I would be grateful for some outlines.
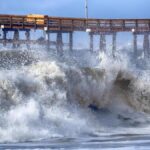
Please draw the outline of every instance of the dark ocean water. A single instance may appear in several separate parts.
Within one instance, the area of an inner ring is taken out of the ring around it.
[[[27,142],[8,144],[0,144],[0,149],[5,150],[11,149],[20,150],[31,150],[29,149],[38,150],[82,150],[97,150],[101,149],[108,150],[127,150],[148,150],[150,146],[150,135],[113,135],[111,136],[102,136],[98,137],[78,138],[53,138],[46,141],[32,142]]]

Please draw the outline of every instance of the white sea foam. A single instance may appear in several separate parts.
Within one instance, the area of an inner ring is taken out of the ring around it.
[[[130,63],[131,58],[127,55],[122,55],[118,53],[115,59],[107,54],[101,53],[97,56],[93,53],[93,57],[89,52],[85,53],[84,58],[78,55],[73,57],[67,56],[60,58],[49,56],[45,53],[45,60],[44,58],[44,53],[41,58],[36,53],[36,60],[25,66],[12,67],[9,69],[2,68],[0,72],[0,142],[32,141],[46,139],[53,137],[70,137],[96,135],[107,134],[111,134],[128,133],[130,130],[130,134],[141,133],[140,128],[143,133],[148,133],[149,129],[150,97],[149,70],[143,71],[138,68],[137,69],[135,64]],[[34,56],[34,50],[31,55]],[[21,57],[17,57],[18,60]]]

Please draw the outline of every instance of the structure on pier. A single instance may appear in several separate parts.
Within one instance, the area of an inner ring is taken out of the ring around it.
[[[13,48],[18,48],[22,44],[26,44],[28,49],[30,49],[30,44],[38,43],[45,45],[48,50],[50,50],[53,44],[56,48],[57,52],[61,54],[63,50],[64,45],[67,45],[69,50],[73,52],[73,33],[77,31],[88,32],[90,40],[89,49],[93,53],[94,45],[93,39],[95,35],[100,35],[99,48],[100,50],[106,52],[106,36],[112,36],[112,54],[115,55],[117,34],[119,32],[131,32],[133,35],[133,44],[134,54],[136,58],[138,55],[138,50],[137,39],[138,35],[143,35],[143,52],[146,57],[150,55],[150,46],[149,42],[150,26],[150,19],[98,19],[76,18],[68,18],[54,17],[50,17],[42,15],[35,15],[31,14],[26,16],[6,15],[0,15],[0,26],[2,33],[2,37],[0,41],[5,47],[9,43],[11,43]],[[44,39],[32,40],[31,37],[31,29],[36,30],[42,30],[46,33]],[[67,32],[69,39],[67,43],[68,44],[64,44],[63,39],[63,34]],[[13,32],[13,38],[9,40],[7,36],[8,32]],[[25,39],[20,39],[20,32],[25,32]],[[51,34],[56,34],[56,40],[54,41],[51,40]]]

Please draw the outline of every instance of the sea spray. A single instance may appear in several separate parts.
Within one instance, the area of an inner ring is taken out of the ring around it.
[[[44,54],[40,57],[40,51],[39,56],[36,51],[34,58],[34,51],[32,51],[32,58],[29,51],[28,55],[35,61],[25,64],[21,63],[16,65],[12,64],[10,68],[3,67],[0,72],[0,142],[8,142],[29,141],[44,140],[53,137],[78,137],[104,134],[108,129],[111,134],[113,131],[118,133],[127,132],[125,128],[131,128],[130,132],[137,132],[133,128],[138,125],[138,127],[149,122],[149,115],[150,109],[148,70],[139,75],[141,70],[134,65],[130,64],[130,56],[124,56],[120,55],[115,58],[101,52],[97,58],[88,52],[83,56],[87,59],[75,58],[72,59],[68,56],[62,56],[61,58],[54,56],[50,56],[45,53],[45,60],[44,58]],[[83,67],[81,62],[88,59],[88,64],[83,62]],[[21,57],[16,57],[22,61]],[[145,130],[146,133],[149,130]],[[80,60],[79,65],[78,60]]]

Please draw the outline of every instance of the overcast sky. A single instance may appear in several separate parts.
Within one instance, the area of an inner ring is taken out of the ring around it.
[[[79,17],[84,17],[85,13],[85,0],[0,0],[0,14],[27,14],[32,13],[43,14],[47,14],[50,16]],[[89,17],[94,18],[150,18],[150,0],[88,0],[89,2]]]

